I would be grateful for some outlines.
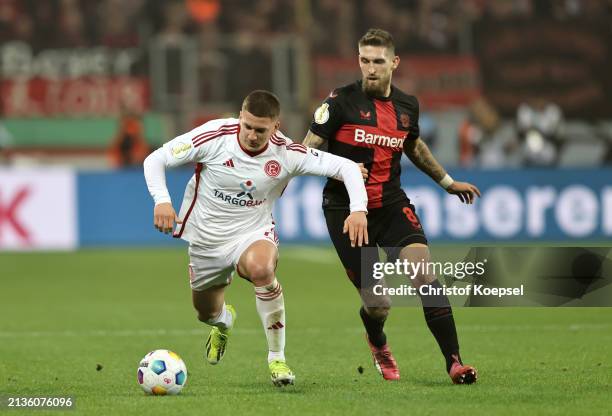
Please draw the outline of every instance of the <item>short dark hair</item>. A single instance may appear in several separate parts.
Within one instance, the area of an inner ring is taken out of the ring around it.
[[[390,33],[382,29],[374,28],[370,28],[362,37],[359,41],[358,44],[359,47],[366,46],[381,46],[386,48],[395,56],[395,49],[393,37]]]
[[[257,117],[262,117],[274,119],[279,117],[280,113],[280,101],[276,95],[266,90],[255,90],[248,94],[244,100],[242,105],[242,109],[247,111]]]

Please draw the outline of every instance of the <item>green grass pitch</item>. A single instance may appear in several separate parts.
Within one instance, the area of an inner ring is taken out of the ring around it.
[[[238,277],[226,292],[226,299],[236,306],[239,316],[226,356],[218,366],[209,366],[202,358],[207,327],[197,321],[190,303],[186,249],[116,249],[84,250],[74,253],[0,253],[0,396],[74,396],[77,407],[68,414],[105,415],[115,414],[288,415],[314,414],[329,415],[457,414],[482,415],[500,414],[575,415],[611,414],[612,402],[612,308],[455,308],[455,313],[464,360],[480,369],[480,382],[471,386],[453,386],[444,370],[443,359],[423,320],[421,308],[394,308],[387,324],[387,335],[402,372],[401,382],[384,382],[373,367],[358,316],[358,299],[331,248],[281,247],[278,276],[284,287],[287,312],[287,358],[297,376],[296,386],[277,390],[270,382],[266,362],[267,349],[250,285]],[[189,371],[188,383],[181,395],[173,397],[145,397],[136,381],[136,367],[144,353],[157,348],[169,348],[183,356]],[[56,411],[14,410],[6,414],[60,414]]]

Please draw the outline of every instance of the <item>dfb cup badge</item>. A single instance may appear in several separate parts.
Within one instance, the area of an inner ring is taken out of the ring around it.
[[[270,160],[265,164],[264,169],[265,172],[268,176],[272,177],[276,177],[280,174],[281,168],[280,163],[275,160]]]

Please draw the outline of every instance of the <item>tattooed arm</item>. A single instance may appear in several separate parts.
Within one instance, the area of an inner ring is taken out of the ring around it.
[[[312,148],[316,148],[314,149],[320,148],[325,141],[324,139],[317,135],[313,133],[309,130],[306,136],[302,142],[303,145]]]
[[[408,158],[412,161],[415,166],[432,178],[435,182],[439,182],[445,177],[447,173],[446,171],[435,158],[424,141],[420,137],[415,140],[406,139],[404,142],[404,152]]]
[[[414,165],[429,176],[436,182],[445,188],[448,193],[457,195],[462,202],[469,204],[473,203],[476,195],[480,197],[480,192],[477,187],[469,183],[454,181],[448,175],[446,171],[435,158],[424,141],[420,137],[415,140],[410,140],[406,139],[404,142],[404,152],[408,158],[412,161]],[[448,185],[443,183],[450,180]]]

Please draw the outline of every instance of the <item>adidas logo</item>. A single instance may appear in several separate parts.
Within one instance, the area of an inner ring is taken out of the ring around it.
[[[230,167],[235,167],[232,159],[231,159],[227,160],[227,161],[223,163],[223,166]]]
[[[277,321],[277,322],[267,328],[268,329],[275,329],[277,330],[282,328],[285,326],[279,321]]]

